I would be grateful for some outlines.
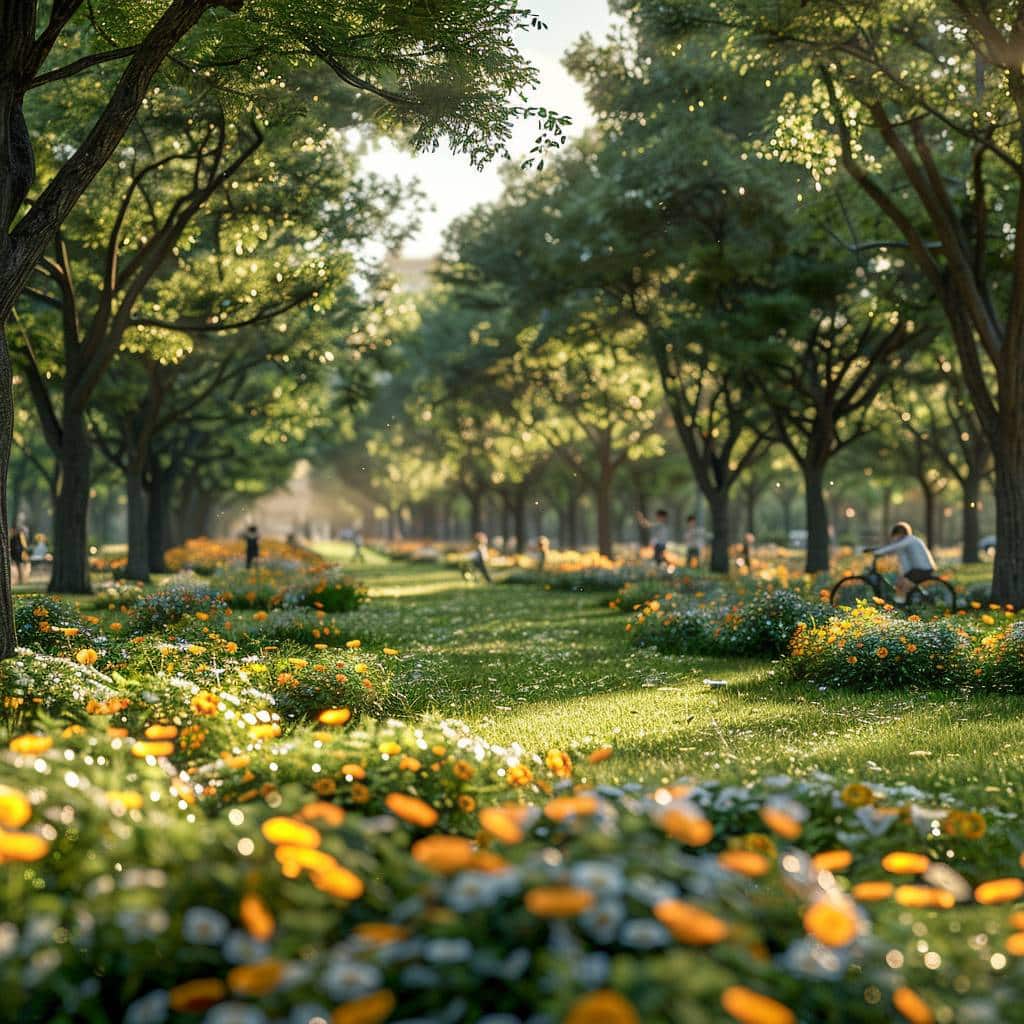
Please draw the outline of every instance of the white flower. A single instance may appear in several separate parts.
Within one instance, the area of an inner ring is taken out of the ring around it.
[[[857,808],[854,812],[854,816],[871,836],[882,836],[896,821],[897,815],[882,813],[869,804]]]
[[[380,987],[382,980],[381,971],[375,966],[357,961],[345,959],[334,959],[326,968],[321,976],[321,985],[330,998],[337,1001],[351,999],[368,993]]]
[[[156,990],[134,1001],[127,1007],[122,1024],[162,1024],[167,1018],[169,1007],[169,997],[167,992],[163,990]]]
[[[609,943],[613,940],[626,916],[626,911],[622,902],[616,899],[604,899],[581,915],[579,921],[581,928],[599,943]]]
[[[645,918],[627,920],[622,927],[620,935],[620,940],[623,945],[633,949],[644,950],[650,950],[668,945],[671,940],[669,933],[659,922]]]
[[[230,921],[224,914],[212,908],[201,906],[188,908],[184,916],[182,926],[182,934],[185,941],[193,945],[219,945],[227,935],[230,929]]]
[[[2,922],[0,925],[0,958],[5,958],[10,956],[16,951],[19,938],[19,932],[17,926],[10,922]]]
[[[235,1001],[230,1001],[218,1004],[208,1011],[204,1019],[204,1024],[266,1024],[267,1018],[263,1011],[253,1005]]]
[[[236,964],[257,962],[266,959],[270,956],[270,948],[268,944],[253,939],[245,932],[238,930],[233,930],[227,937],[222,948],[223,956],[230,962]]]
[[[314,1003],[302,1003],[293,1007],[287,1020],[289,1024],[310,1024],[311,1021],[319,1019],[325,1021],[329,1020],[331,1011],[327,1008]]]
[[[465,962],[472,958],[473,950],[472,944],[467,938],[435,938],[427,941],[424,945],[424,958],[428,963],[443,964],[449,964]]]
[[[572,880],[575,885],[592,890],[597,896],[610,895],[617,895],[622,892],[624,885],[624,879],[621,869],[618,865],[597,861],[582,861],[573,866],[571,873]]]

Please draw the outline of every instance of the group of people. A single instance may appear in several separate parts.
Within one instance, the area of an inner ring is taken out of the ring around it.
[[[653,561],[660,567],[668,565],[667,551],[670,538],[669,519],[668,511],[664,509],[657,509],[654,521],[649,520],[641,510],[637,512],[637,522],[649,532]],[[685,563],[688,568],[697,569],[700,565],[705,540],[704,531],[694,514],[687,517],[683,540],[685,551]]]
[[[12,578],[12,582],[19,584],[25,583],[30,576],[34,566],[41,566],[50,561],[50,554],[45,535],[39,532],[35,536],[34,543],[30,546],[28,538],[28,530],[19,524],[9,528],[9,548]]]

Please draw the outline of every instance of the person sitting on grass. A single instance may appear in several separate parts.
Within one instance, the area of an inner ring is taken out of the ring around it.
[[[875,555],[897,554],[900,565],[900,575],[895,582],[896,597],[895,605],[905,605],[909,593],[916,585],[924,580],[936,575],[936,563],[927,545],[918,537],[913,534],[913,530],[909,523],[901,521],[892,526],[889,543],[880,547],[865,549]]]

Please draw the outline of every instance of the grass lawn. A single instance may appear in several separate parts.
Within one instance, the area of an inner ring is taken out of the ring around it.
[[[487,739],[540,751],[572,744],[614,743],[617,755],[597,771],[600,781],[670,781],[687,774],[745,781],[760,775],[823,770],[844,777],[888,783],[908,782],[934,793],[955,792],[959,804],[1016,805],[1022,778],[1021,742],[1024,696],[964,695],[942,691],[855,693],[785,683],[780,668],[766,661],[669,656],[628,646],[624,616],[608,609],[601,595],[546,591],[538,587],[468,584],[453,569],[397,563],[358,568],[374,598],[371,605],[345,618],[346,627],[367,643],[392,644],[416,661],[418,680],[408,692],[409,714],[430,711],[463,719]],[[727,680],[727,687],[709,688],[707,678]]]

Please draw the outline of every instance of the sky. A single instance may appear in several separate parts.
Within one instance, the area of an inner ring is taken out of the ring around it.
[[[382,143],[365,161],[376,172],[409,181],[417,179],[428,200],[419,232],[405,244],[402,255],[407,258],[429,258],[440,251],[444,230],[450,222],[479,203],[497,198],[501,191],[499,169],[502,161],[494,161],[482,171],[471,167],[467,157],[452,154],[443,148],[431,154],[413,154],[401,151],[389,143]],[[540,71],[540,85],[530,99],[530,104],[546,106],[573,118],[570,135],[579,134],[592,120],[581,89],[561,66],[561,56],[584,32],[602,40],[611,22],[606,0],[526,0],[525,5],[549,25],[547,30],[525,33],[522,42],[522,52]],[[518,125],[510,148],[514,158],[522,159],[536,135],[535,121]]]

